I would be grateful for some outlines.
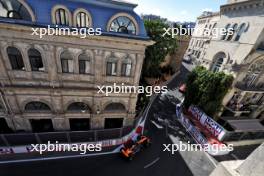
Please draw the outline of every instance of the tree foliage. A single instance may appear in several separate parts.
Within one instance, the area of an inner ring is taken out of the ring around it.
[[[223,99],[232,85],[233,80],[233,76],[229,75],[224,74],[226,73],[221,72],[217,72],[215,73],[207,70],[203,67],[196,67],[188,76],[186,83],[186,92],[184,105],[187,109],[191,104],[196,105],[202,109],[207,114],[211,116],[213,116],[218,112],[220,111],[222,104]]]
[[[144,22],[147,33],[151,40],[155,41],[155,44],[151,46],[148,46],[145,53],[145,58],[143,68],[143,77],[159,77],[160,75],[160,63],[164,60],[167,55],[172,53],[176,51],[177,45],[177,40],[168,35],[163,35],[165,31],[164,28],[169,28],[169,25],[165,22],[161,20],[157,19],[155,20],[145,20]]]

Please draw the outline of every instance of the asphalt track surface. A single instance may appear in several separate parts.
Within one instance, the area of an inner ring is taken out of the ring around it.
[[[168,151],[164,152],[164,144],[170,144],[172,143],[166,134],[171,131],[164,128],[161,129],[152,123],[152,121],[157,121],[157,117],[172,121],[175,114],[175,105],[177,102],[176,98],[165,96],[158,96],[154,101],[149,111],[145,127],[145,134],[151,138],[152,146],[139,153],[135,157],[132,161],[127,161],[118,154],[111,154],[78,158],[68,158],[53,160],[27,162],[3,164],[0,164],[0,176],[108,176],[106,175],[113,176],[191,176],[192,174],[188,167],[178,152],[172,154]],[[181,80],[183,78],[176,77],[175,79]],[[171,85],[169,86],[176,87]]]

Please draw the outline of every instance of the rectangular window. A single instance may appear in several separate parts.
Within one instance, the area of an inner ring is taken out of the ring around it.
[[[117,74],[117,63],[113,62],[107,62],[106,74],[109,76],[116,76]]]
[[[124,76],[130,76],[131,74],[131,72],[132,64],[130,64],[124,63],[123,65],[122,63],[122,68],[121,75]]]
[[[79,60],[79,70],[80,74],[87,74],[91,73],[90,70],[91,69],[90,66],[90,61],[86,60]]]
[[[73,73],[74,68],[72,67],[74,67],[73,62],[73,60],[68,60],[69,68],[69,73]]]
[[[259,74],[254,73],[250,75],[247,82],[247,86],[249,87],[253,87],[254,84],[257,79],[258,75]]]
[[[61,60],[62,64],[62,72],[64,73],[68,73],[69,71],[68,60],[64,59]]]
[[[201,52],[199,51],[197,55],[197,58],[200,58]]]
[[[73,60],[63,59],[61,59],[62,64],[61,62],[62,66],[62,72],[65,73],[73,73]]]

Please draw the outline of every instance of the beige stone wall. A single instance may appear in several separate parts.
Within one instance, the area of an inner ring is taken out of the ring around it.
[[[198,65],[204,65],[209,62],[208,61],[205,56],[213,36],[204,35],[205,33],[204,34],[205,29],[212,31],[214,27],[216,27],[217,24],[220,19],[220,14],[218,13],[213,13],[210,15],[202,16],[198,18],[196,24],[195,29],[193,33],[192,39],[190,41],[189,46],[186,52],[184,57],[191,57],[194,62]]]
[[[152,42],[114,37],[96,36],[89,36],[85,39],[81,39],[77,37],[61,36],[46,36],[42,39],[37,36],[31,36],[32,30],[28,27],[5,24],[0,24],[0,75],[1,89],[4,93],[4,96],[10,112],[6,120],[8,124],[12,129],[19,130],[31,131],[31,127],[29,119],[52,119],[53,125],[55,130],[69,130],[69,118],[89,118],[91,122],[91,129],[100,129],[104,128],[104,118],[124,118],[124,126],[132,125],[135,114],[135,110],[137,98],[137,94],[112,94],[107,97],[102,94],[98,94],[98,86],[118,84],[133,85],[138,86],[144,57],[145,47],[151,44]],[[14,46],[19,49],[22,54],[25,67],[25,71],[20,71],[12,70],[6,51],[7,46]],[[42,72],[32,72],[27,53],[28,49],[33,47],[37,49],[41,54],[45,70]],[[26,104],[32,101],[40,101],[50,106],[52,111],[51,113],[27,113],[24,109]],[[60,54],[67,49],[73,57],[74,65],[74,73],[62,73],[60,58]],[[79,75],[78,56],[82,53],[86,53],[91,57],[92,73],[88,75]],[[74,102],[83,102],[89,105],[92,110],[92,114],[68,114],[66,111],[68,105]],[[107,114],[103,112],[104,108],[108,104],[113,102],[122,103],[126,108],[127,113]],[[118,63],[117,76],[106,76],[106,61],[111,55],[118,59]],[[122,61],[125,57],[129,57],[132,61],[132,74],[128,77],[121,77],[121,67]],[[96,114],[99,109],[100,113]]]
[[[216,21],[217,23],[216,28],[225,28],[229,24],[232,26],[237,23],[238,28],[235,32],[235,34],[231,40],[223,40],[221,35],[216,38],[209,38],[205,39],[202,35],[194,35],[190,43],[188,50],[185,55],[189,52],[195,51],[199,51],[202,53],[200,57],[194,57],[194,62],[198,65],[202,65],[208,69],[212,69],[212,67],[216,61],[218,53],[223,53],[225,57],[219,70],[229,74],[233,75],[235,79],[233,88],[229,92],[224,99],[223,103],[224,107],[228,104],[234,93],[241,92],[241,99],[243,99],[245,92],[249,92],[252,99],[259,95],[264,95],[263,87],[261,86],[264,82],[263,74],[260,74],[254,83],[253,88],[242,89],[237,87],[237,83],[243,83],[245,78],[249,71],[251,65],[259,60],[264,60],[264,54],[263,50],[257,50],[260,43],[264,41],[264,22],[263,18],[264,10],[264,6],[263,1],[259,0],[249,1],[232,1],[228,1],[228,4],[221,6],[221,11],[218,17],[217,16],[199,17],[197,21],[196,30],[204,28],[210,21]],[[263,104],[258,106],[253,112],[249,114],[249,117],[254,118],[260,117],[258,116],[264,113]],[[245,30],[241,35],[239,41],[235,41],[238,29],[244,23],[246,27]],[[198,40],[202,40],[204,39],[208,41],[203,47],[195,44]],[[243,114],[241,113],[236,113],[236,115]]]

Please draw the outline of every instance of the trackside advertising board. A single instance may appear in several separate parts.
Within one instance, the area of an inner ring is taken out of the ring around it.
[[[210,117],[205,114],[202,110],[197,107],[192,105],[193,106],[190,106],[188,110],[192,115],[192,116],[198,120],[203,127],[204,127],[214,136],[221,142],[226,134],[226,133],[225,129]]]
[[[197,130],[195,126],[192,125],[189,119],[182,114],[180,114],[179,119],[182,124],[192,136],[196,142],[202,145],[202,146],[206,144],[208,144],[208,142],[206,138],[201,134],[199,130]]]

